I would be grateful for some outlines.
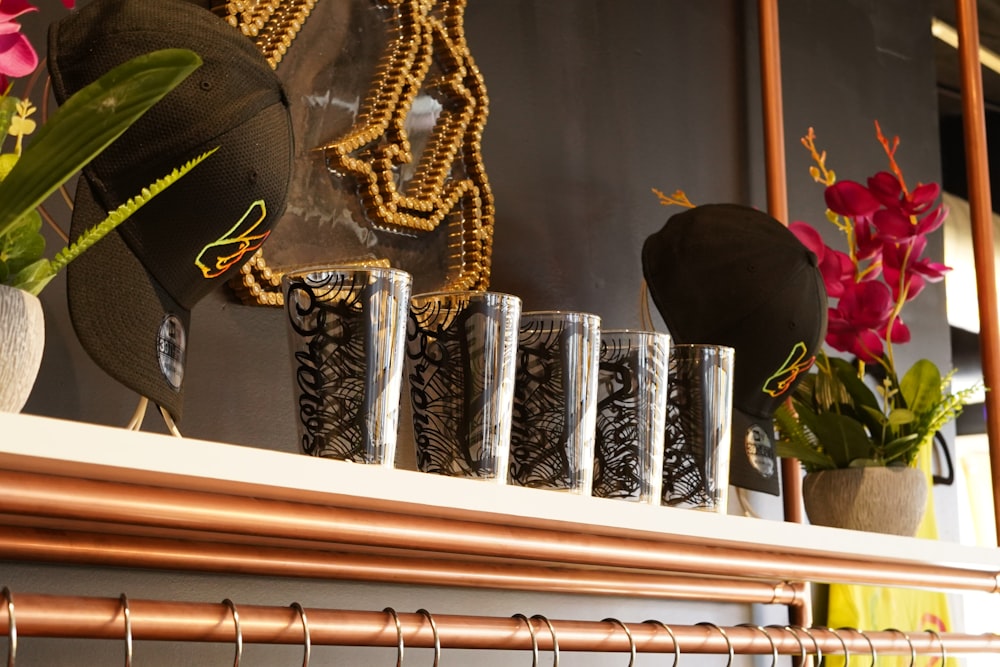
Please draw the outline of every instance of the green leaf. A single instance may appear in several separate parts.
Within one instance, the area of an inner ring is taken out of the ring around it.
[[[117,67],[71,96],[39,130],[7,177],[0,184],[0,234],[26,212],[37,207],[49,195],[123,133],[144,113],[177,85],[202,63],[195,52],[183,49],[164,49],[135,58]]]
[[[896,408],[889,413],[888,420],[889,424],[895,427],[903,426],[913,423],[916,419],[914,412],[905,408]]]
[[[18,288],[30,293],[36,295],[42,290],[55,275],[55,271],[51,269],[50,262],[46,259],[40,259],[20,271],[9,279],[7,284],[12,287]]]
[[[921,359],[912,366],[904,376],[900,384],[900,391],[907,406],[917,415],[926,415],[932,413],[942,400],[942,379],[939,371],[933,363],[926,359]]]
[[[24,268],[42,257],[45,250],[45,240],[41,233],[42,223],[41,217],[37,210],[33,209],[13,223],[7,234],[0,236],[0,254],[5,260],[9,274],[15,274]]]
[[[835,413],[825,413],[814,416],[809,427],[823,447],[824,451],[835,461],[837,467],[847,467],[853,459],[870,457],[872,453],[871,440],[867,432],[859,422],[849,417]]]
[[[5,96],[0,99],[0,139],[6,137],[12,118],[16,111],[16,107],[19,101],[17,97]]]

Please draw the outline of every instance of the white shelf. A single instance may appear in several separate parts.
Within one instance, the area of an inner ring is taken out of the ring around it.
[[[347,463],[256,448],[146,433],[26,415],[0,414],[0,471],[11,480],[36,479],[55,499],[40,495],[47,507],[23,506],[20,492],[0,497],[0,513],[10,525],[146,536],[161,535],[163,530],[181,530],[191,539],[211,541],[252,541],[263,547],[288,547],[295,533],[285,534],[277,520],[274,529],[222,526],[250,502],[261,504],[261,512],[289,513],[289,502],[314,513],[318,531],[307,548],[366,550],[380,554],[389,549],[436,557],[442,551],[477,562],[488,558],[475,531],[517,546],[492,557],[508,564],[536,560],[567,567],[601,567],[602,550],[610,550],[606,568],[652,569],[718,577],[720,566],[709,557],[703,569],[686,548],[708,549],[732,564],[755,558],[761,565],[747,578],[805,580],[880,581],[886,564],[911,575],[921,568],[953,568],[962,580],[957,589],[988,589],[1000,570],[1000,551],[945,542],[846,531],[768,520],[646,505]],[[146,489],[137,495],[158,504],[144,511],[154,516],[133,520],[110,505],[104,516],[104,496],[127,497],[135,485]],[[353,511],[361,521],[375,521],[368,533],[352,533],[341,543],[340,532]],[[60,489],[68,482],[94,510],[95,518],[81,513]],[[540,534],[560,540],[567,556],[554,558],[552,543],[535,549],[534,542]],[[420,534],[406,535],[406,521],[414,522],[444,541],[434,546]],[[236,509],[203,510],[207,518],[190,514],[190,504],[209,506],[217,502],[231,503]],[[950,571],[932,585],[950,582]],[[384,515],[391,526],[384,531],[379,522]],[[65,511],[53,506],[65,502]]]

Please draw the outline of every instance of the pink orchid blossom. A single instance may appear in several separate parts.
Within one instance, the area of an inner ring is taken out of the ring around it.
[[[38,10],[25,0],[0,0],[0,95],[7,90],[10,78],[17,78],[26,76],[35,70],[39,61],[36,51],[26,36],[21,33],[21,26],[15,19],[29,12]]]

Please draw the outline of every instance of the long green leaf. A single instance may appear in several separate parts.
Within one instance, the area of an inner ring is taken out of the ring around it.
[[[36,134],[8,176],[0,184],[0,235],[24,213],[37,207],[49,195],[129,128],[138,118],[182,81],[202,63],[200,57],[192,51],[184,49],[164,49],[137,57],[119,66],[76,93],[52,115]]]

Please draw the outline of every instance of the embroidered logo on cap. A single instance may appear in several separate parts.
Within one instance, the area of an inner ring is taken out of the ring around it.
[[[253,235],[253,231],[263,224],[267,214],[264,200],[256,200],[248,209],[236,224],[217,240],[205,246],[194,262],[206,278],[216,278],[234,266],[239,265],[245,256],[258,250],[270,234],[270,229],[261,234]],[[248,226],[244,225],[256,209],[258,213],[257,219]],[[228,251],[234,243],[237,247],[232,252]],[[237,231],[246,226],[238,235]]]
[[[799,375],[807,371],[814,364],[815,356],[805,357],[808,353],[806,344],[800,341],[794,345],[790,353],[778,371],[771,375],[764,384],[763,391],[773,397],[781,396],[792,386]]]

